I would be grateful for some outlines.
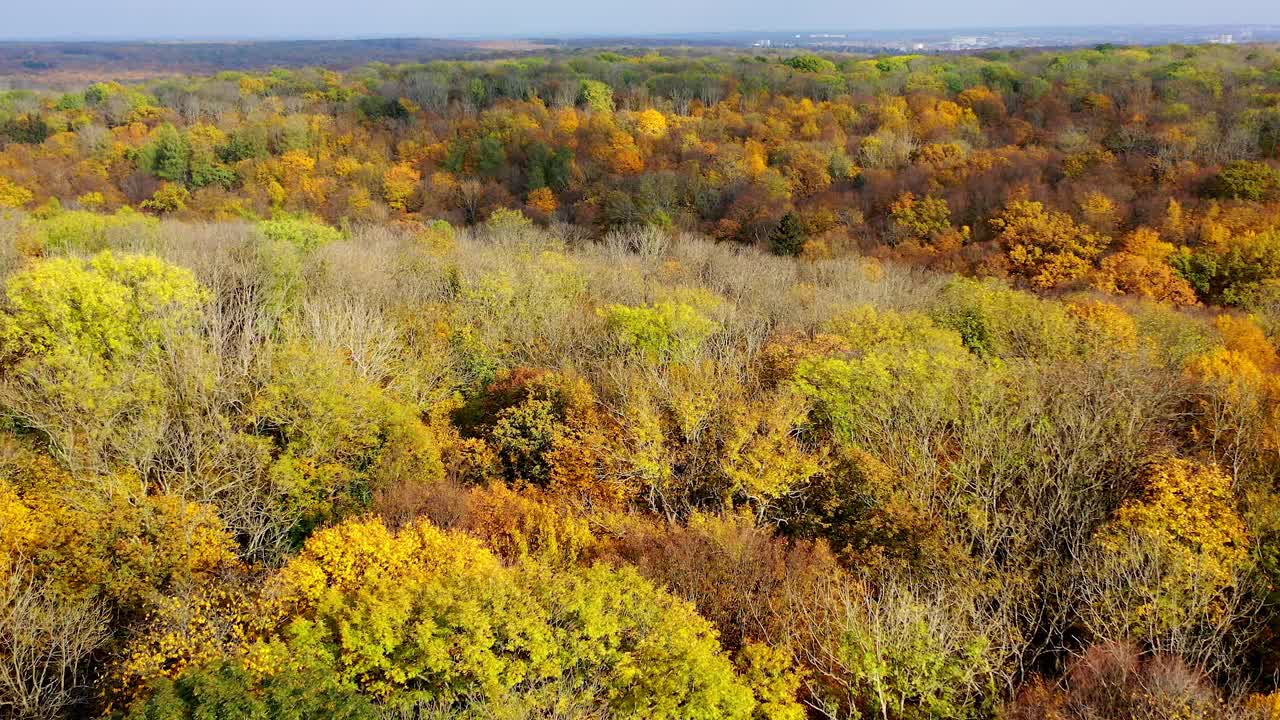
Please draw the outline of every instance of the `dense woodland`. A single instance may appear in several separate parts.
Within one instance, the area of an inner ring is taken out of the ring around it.
[[[923,719],[1202,720],[1280,717],[1280,47],[1135,47],[924,58],[581,53],[549,59],[242,73],[0,94],[0,717],[151,720],[279,719],[692,720]]]
[[[534,52],[550,53],[558,50],[554,44],[515,40],[467,40],[416,38],[384,38],[380,39],[209,41],[46,41],[20,42],[0,41],[0,84],[4,89],[74,85],[80,88],[103,77],[135,79],[180,74],[208,74],[227,70],[244,71],[312,67],[346,70],[373,62],[405,63],[439,59],[458,60],[489,60],[516,57]]]

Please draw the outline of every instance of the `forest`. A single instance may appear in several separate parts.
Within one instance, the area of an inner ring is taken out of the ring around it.
[[[507,59],[193,75],[0,91],[0,718],[18,719],[251,720],[1181,720],[1280,720],[1280,47],[1255,44],[878,56],[595,49]]]

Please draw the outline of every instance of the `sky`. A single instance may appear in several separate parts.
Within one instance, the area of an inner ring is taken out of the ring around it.
[[[1054,2],[1027,0],[911,0],[904,2],[837,0],[190,0],[0,0],[0,39],[183,39],[405,37],[485,37],[588,34],[647,34],[724,31],[857,30],[922,28],[1163,24],[1280,24],[1280,0],[1058,0]]]

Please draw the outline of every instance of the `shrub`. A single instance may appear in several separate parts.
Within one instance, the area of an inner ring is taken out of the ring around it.
[[[716,323],[688,305],[675,302],[660,302],[653,305],[636,307],[613,305],[600,309],[598,313],[604,320],[611,335],[621,347],[646,358],[662,362],[682,362],[691,359],[707,338],[718,329]]]
[[[547,713],[569,698],[613,717],[652,720],[748,720],[755,706],[753,694],[718,647],[713,629],[687,606],[630,571],[603,566],[554,572],[538,566],[506,567],[471,539],[417,522],[394,534],[376,521],[347,523],[315,534],[303,550],[269,581],[260,613],[250,622],[262,628],[238,652],[244,669],[218,662],[192,666],[178,674],[179,685],[229,672],[236,682],[221,683],[206,696],[213,707],[253,707],[272,700],[271,683],[280,682],[287,698],[307,688],[293,677],[314,678],[313,692],[359,710],[350,690],[393,709],[448,708],[454,716],[515,699],[531,710]],[[173,702],[172,685],[161,680],[137,708],[162,707]]]
[[[277,219],[262,221],[257,226],[267,239],[278,242],[286,242],[305,252],[313,251],[320,247],[342,239],[342,233],[332,227],[311,219],[292,217],[285,217]]]
[[[201,349],[196,331],[210,296],[190,272],[149,256],[115,256],[106,251],[87,261],[67,258],[44,261],[9,278],[0,319],[0,404],[24,425],[43,436],[59,456],[76,467],[104,470],[116,463],[128,463],[140,468],[148,462],[164,429],[170,390],[161,367],[166,347],[185,344]]]
[[[158,221],[130,209],[123,209],[112,215],[106,215],[85,211],[61,211],[43,219],[36,220],[31,227],[37,241],[47,254],[91,254],[110,249],[133,249],[153,243],[157,235]]]

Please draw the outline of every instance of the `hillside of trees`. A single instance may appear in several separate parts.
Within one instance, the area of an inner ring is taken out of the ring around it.
[[[1126,48],[927,57],[571,53],[568,57],[249,73],[0,92],[0,718],[147,720],[824,720],[1277,720],[1280,712],[1280,47]]]

